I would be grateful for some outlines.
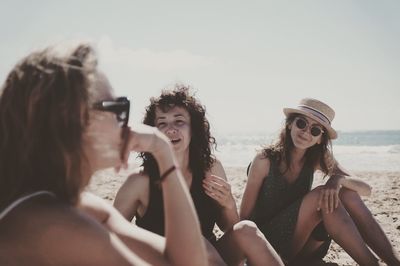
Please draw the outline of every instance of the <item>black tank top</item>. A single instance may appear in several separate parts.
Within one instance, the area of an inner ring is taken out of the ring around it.
[[[216,237],[213,233],[213,228],[218,216],[218,207],[216,202],[208,196],[205,193],[202,186],[202,182],[203,178],[193,176],[190,192],[200,223],[203,236],[210,241],[214,242]],[[164,236],[164,210],[162,192],[161,188],[153,182],[154,178],[150,178],[149,191],[149,203],[146,211],[143,217],[136,216],[136,224],[141,227],[157,234]],[[184,216],[185,212],[180,215]]]

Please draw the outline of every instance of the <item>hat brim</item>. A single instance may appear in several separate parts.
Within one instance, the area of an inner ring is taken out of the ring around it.
[[[316,121],[322,125],[328,132],[330,138],[332,139],[336,139],[337,137],[337,132],[332,128],[330,124],[327,123],[316,116],[313,115],[308,112],[306,112],[302,110],[294,108],[284,108],[283,111],[286,116],[287,116],[294,113],[301,114],[310,118]]]

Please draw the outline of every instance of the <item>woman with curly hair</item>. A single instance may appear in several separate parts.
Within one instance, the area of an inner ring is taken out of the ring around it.
[[[253,220],[271,243],[276,250],[285,260],[294,265],[310,265],[310,260],[324,257],[330,244],[330,237],[337,243],[360,265],[378,265],[377,260],[368,248],[367,245],[389,265],[399,265],[399,261],[395,254],[392,246],[379,225],[359,196],[371,194],[371,188],[363,182],[349,177],[348,173],[340,167],[333,156],[331,148],[331,139],[335,139],[338,135],[331,125],[335,114],[334,110],[324,103],[315,99],[306,98],[302,100],[298,106],[293,108],[283,108],[286,116],[285,124],[276,143],[263,149],[254,159],[249,168],[248,175],[248,180],[241,205],[240,218]],[[329,178],[325,185],[311,189],[314,173],[319,170]],[[302,259],[309,262],[300,262]]]
[[[205,115],[205,109],[195,97],[189,93],[189,89],[184,86],[176,86],[175,90],[165,90],[159,97],[151,99],[150,105],[146,108],[146,112],[143,122],[148,125],[155,126],[169,138],[194,203],[209,254],[209,261],[211,265],[220,265],[226,263],[230,265],[239,265],[246,256],[251,265],[280,265],[280,260],[267,241],[257,233],[257,229],[253,223],[248,221],[239,223],[238,213],[234,199],[222,165],[212,154],[212,148],[216,145],[215,138],[211,136],[209,123]],[[129,177],[119,190],[115,200],[114,205],[130,222],[135,216],[137,225],[160,235],[165,235],[163,214],[164,210],[162,196],[163,191],[158,184],[160,172],[156,161],[150,153],[144,152],[139,155],[143,159],[142,167]],[[225,234],[217,241],[213,231],[215,223]],[[185,213],[181,213],[182,218]]]
[[[168,139],[155,128],[147,127],[142,130],[129,130],[128,123],[130,102],[126,97],[115,98],[108,80],[97,68],[96,57],[90,45],[80,44],[69,48],[51,47],[31,54],[19,62],[9,74],[1,90],[0,103],[0,265],[207,265],[206,249],[202,239],[199,223],[191,200]],[[83,191],[95,171],[106,168],[125,166],[129,151],[148,152],[157,161],[161,175],[159,184],[163,189],[163,200],[165,207],[165,239],[139,227],[130,225],[112,206],[92,194]]]

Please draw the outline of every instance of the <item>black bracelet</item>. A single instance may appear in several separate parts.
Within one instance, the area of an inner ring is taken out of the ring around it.
[[[162,183],[175,169],[176,171],[176,166],[174,165],[173,165],[162,174],[159,179],[159,183]]]

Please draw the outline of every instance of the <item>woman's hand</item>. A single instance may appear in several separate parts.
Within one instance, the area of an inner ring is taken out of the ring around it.
[[[338,207],[339,203],[339,192],[341,188],[341,180],[345,177],[341,176],[331,176],[329,179],[320,191],[320,193],[318,205],[317,210],[321,210],[326,212],[327,213],[331,213]]]
[[[170,156],[171,150],[170,143],[167,137],[161,132],[157,128],[145,125],[140,124],[135,126],[134,130],[128,127],[122,129],[121,159],[124,166],[126,167],[129,155],[131,151],[140,152],[148,152],[152,154],[158,161],[165,155]]]
[[[229,183],[227,181],[220,177],[215,175],[208,175],[203,181],[203,186],[205,193],[213,199],[218,202],[218,204],[224,208],[230,209],[235,207],[235,202],[231,192],[231,187]]]

